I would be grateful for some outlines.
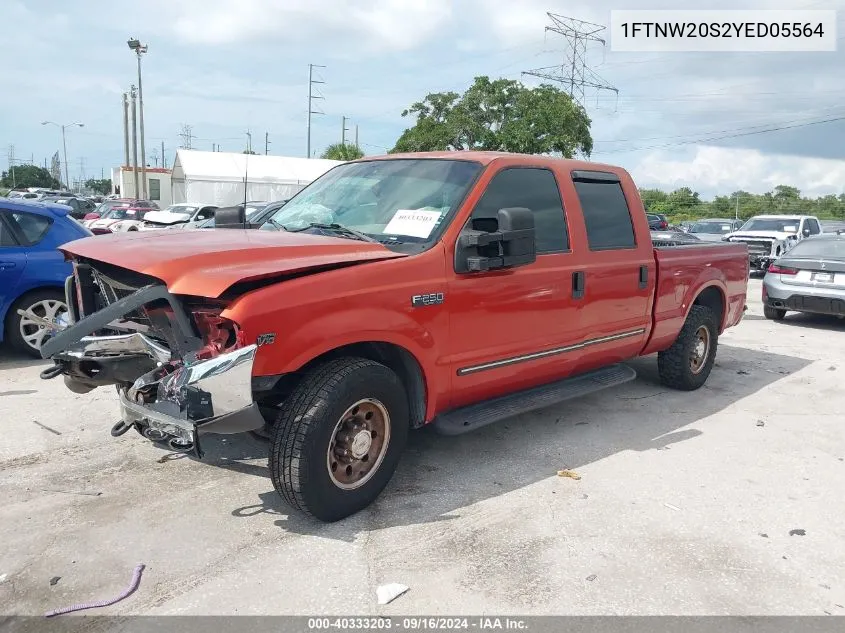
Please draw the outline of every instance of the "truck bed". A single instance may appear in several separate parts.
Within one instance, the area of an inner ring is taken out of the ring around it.
[[[665,349],[673,343],[682,326],[689,308],[700,288],[709,287],[707,291],[716,304],[721,305],[722,313],[720,332],[726,328],[735,325],[741,320],[745,305],[748,274],[748,254],[745,244],[700,243],[654,246],[654,255],[657,266],[657,280],[652,321],[652,332],[643,354],[649,354]]]

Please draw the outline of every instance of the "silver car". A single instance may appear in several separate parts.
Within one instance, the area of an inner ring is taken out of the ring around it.
[[[763,300],[765,317],[774,320],[782,320],[787,311],[834,315],[845,319],[845,235],[823,234],[800,241],[786,254],[770,265],[763,281]]]

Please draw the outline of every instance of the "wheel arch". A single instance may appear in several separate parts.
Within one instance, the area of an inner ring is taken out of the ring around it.
[[[273,391],[283,399],[299,382],[307,371],[316,366],[337,358],[346,357],[355,357],[364,358],[383,364],[395,372],[406,388],[409,407],[410,423],[413,428],[419,428],[425,424],[430,390],[430,382],[421,363],[413,353],[404,347],[395,343],[374,340],[350,343],[325,351],[309,360],[295,371],[279,376]]]
[[[690,310],[693,305],[700,305],[708,308],[712,310],[716,316],[716,321],[719,326],[719,333],[723,332],[727,309],[726,302],[726,296],[724,290],[716,284],[712,284],[700,289],[690,306]]]

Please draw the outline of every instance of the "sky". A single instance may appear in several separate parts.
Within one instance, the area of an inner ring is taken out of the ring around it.
[[[150,165],[161,164],[161,146],[171,165],[184,125],[191,125],[193,149],[243,151],[251,131],[253,151],[264,153],[266,132],[271,155],[305,156],[309,64],[323,65],[314,72],[316,94],[312,124],[312,150],[319,154],[329,143],[340,142],[344,115],[352,139],[357,125],[360,146],[368,154],[384,154],[412,121],[400,115],[403,109],[431,92],[464,91],[477,75],[517,79],[532,87],[540,81],[521,72],[562,63],[567,43],[563,37],[547,30],[549,12],[609,26],[611,9],[701,8],[689,0],[634,2],[534,0],[237,0],[111,0],[2,0],[0,128],[0,165],[6,170],[10,145],[18,158],[42,163],[61,147],[61,130],[42,121],[85,124],[66,130],[69,176],[101,177],[123,161],[122,94],[137,80],[135,56],[125,42],[135,36],[150,47],[142,62],[147,155]],[[620,92],[587,90],[585,101],[596,145],[590,159],[621,165],[630,171],[640,186],[667,189],[689,186],[707,198],[741,189],[759,194],[786,183],[811,196],[845,192],[845,0],[747,0],[741,3],[710,0],[708,9],[838,9],[838,51],[825,53],[623,53],[594,41],[587,50],[587,67]]]

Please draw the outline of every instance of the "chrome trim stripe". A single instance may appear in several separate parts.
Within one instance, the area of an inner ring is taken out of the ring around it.
[[[478,365],[458,369],[457,376],[463,376],[482,371],[487,370],[561,354],[585,348],[594,345],[636,336],[643,334],[646,330],[644,328],[588,340],[578,344],[542,351]]]

